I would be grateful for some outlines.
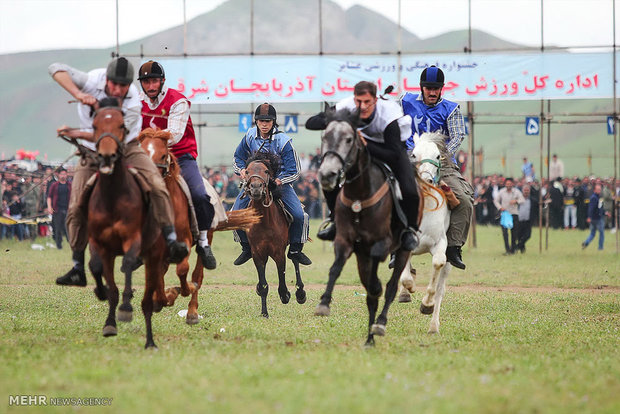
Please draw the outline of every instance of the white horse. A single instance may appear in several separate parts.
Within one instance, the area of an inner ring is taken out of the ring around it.
[[[424,133],[420,136],[414,135],[415,146],[411,155],[412,162],[416,163],[419,176],[418,181],[419,187],[424,198],[424,209],[418,233],[419,245],[411,254],[419,255],[429,252],[432,256],[433,273],[428,285],[426,293],[421,302],[420,311],[424,314],[432,314],[429,333],[438,333],[440,308],[445,289],[445,282],[451,267],[446,258],[447,239],[446,234],[450,220],[450,212],[444,192],[438,186],[442,155],[446,154],[445,141],[445,136],[437,133]],[[399,302],[411,302],[411,294],[415,288],[415,273],[410,264],[401,273],[400,281],[403,287],[399,296]]]

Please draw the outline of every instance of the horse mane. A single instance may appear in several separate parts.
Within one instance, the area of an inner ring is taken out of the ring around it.
[[[144,139],[160,139],[165,143],[170,160],[168,173],[176,180],[180,173],[180,168],[177,161],[176,157],[168,148],[168,143],[172,138],[172,134],[168,131],[150,128],[147,128],[140,132],[137,140],[141,143]]]
[[[337,111],[335,105],[325,110],[325,125],[326,125],[333,121],[343,121],[349,123],[353,128],[355,130],[359,121],[359,110],[352,113],[348,110],[343,108]]]
[[[419,139],[423,141],[427,141],[436,144],[441,154],[444,155],[447,151],[446,140],[446,136],[438,132],[425,132],[419,135]]]
[[[252,153],[249,157],[246,162],[246,166],[255,161],[263,163],[267,168],[271,177],[268,186],[274,198],[279,199],[281,195],[277,185],[275,183],[275,179],[280,170],[282,162],[280,155],[275,153],[269,152],[265,152],[257,151]]]
[[[268,169],[271,176],[275,178],[279,172],[281,167],[282,162],[281,157],[277,154],[270,152],[255,151],[257,152],[252,153],[247,160],[246,165],[248,165],[252,162],[256,161],[261,162],[266,165]]]

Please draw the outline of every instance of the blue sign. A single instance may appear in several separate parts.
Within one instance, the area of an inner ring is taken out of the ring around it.
[[[608,116],[607,119],[607,131],[608,135],[614,135],[615,131],[615,121],[613,116]]]
[[[252,125],[252,115],[250,114],[239,114],[239,120],[238,131],[241,132],[245,133]]]
[[[540,121],[539,117],[526,117],[525,127],[526,131],[526,135],[538,135],[540,131]]]
[[[284,128],[284,132],[287,133],[298,133],[298,126],[297,115],[289,115],[285,116]]]
[[[469,120],[467,116],[464,117],[465,134],[468,135],[469,133],[469,129],[468,131],[469,125]]]

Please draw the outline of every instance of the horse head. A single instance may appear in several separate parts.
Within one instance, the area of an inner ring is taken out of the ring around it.
[[[120,159],[120,155],[122,151],[123,142],[127,132],[124,122],[123,113],[118,101],[113,98],[106,98],[100,103],[93,120],[93,127],[96,144],[97,158],[99,162],[99,170],[101,174],[110,175],[113,173],[116,162]]]
[[[263,152],[257,152],[248,158],[246,170],[246,180],[244,189],[251,198],[256,201],[262,200],[265,207],[269,207],[274,197],[269,195],[276,187],[274,179],[279,169],[280,163],[279,155]]]
[[[419,136],[416,133],[413,137],[415,146],[410,156],[412,160],[416,165],[418,174],[422,179],[431,184],[437,184],[441,173],[441,162],[442,156],[446,151],[445,141],[446,137],[438,133],[424,133]]]
[[[172,139],[172,135],[169,131],[157,130],[148,127],[139,134],[138,139],[142,147],[149,155],[151,159],[158,168],[163,176],[169,173],[171,166],[171,155],[168,149],[168,142]]]
[[[356,128],[359,118],[359,110],[352,114],[345,110],[336,111],[333,107],[325,110],[326,122],[326,127],[322,135],[321,142],[321,147],[322,161],[318,173],[319,179],[323,188],[328,191],[330,191],[339,186],[344,178],[347,171],[356,163],[359,151],[363,145],[357,133]]]

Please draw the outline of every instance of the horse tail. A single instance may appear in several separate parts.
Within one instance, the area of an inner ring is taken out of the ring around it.
[[[262,216],[253,208],[246,208],[244,209],[228,211],[226,213],[227,217],[227,221],[221,221],[213,231],[243,230],[246,231],[261,220]]]
[[[434,199],[436,207],[427,211],[435,211],[441,208],[443,204],[447,201],[444,192],[440,188],[433,185],[423,180],[418,180],[422,191],[422,197],[428,196]],[[441,202],[433,193],[433,189],[440,194],[442,199]]]

